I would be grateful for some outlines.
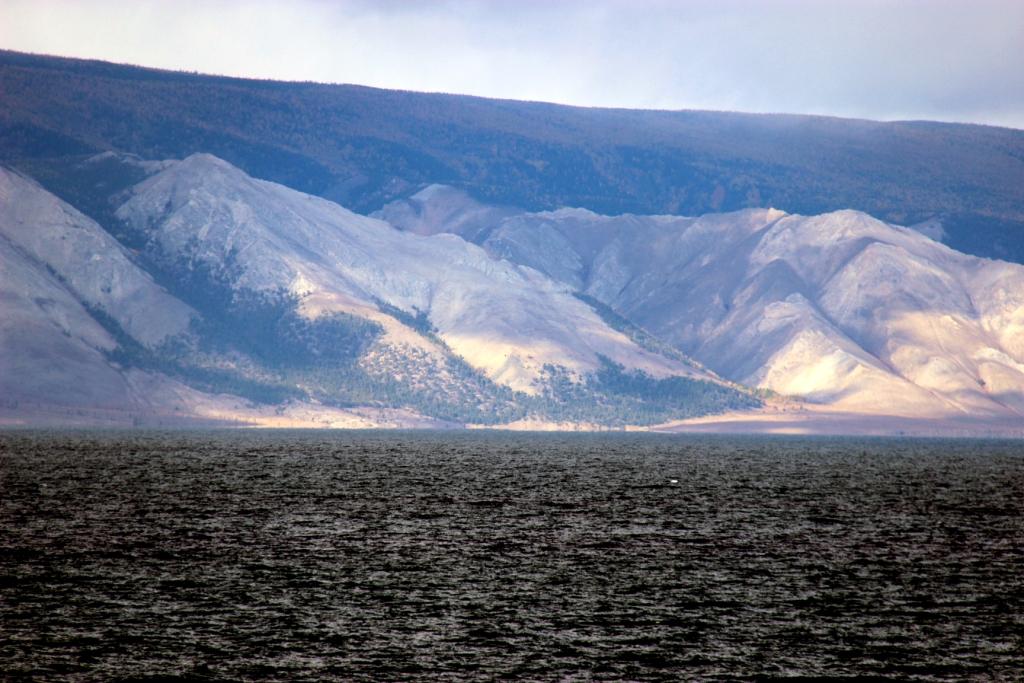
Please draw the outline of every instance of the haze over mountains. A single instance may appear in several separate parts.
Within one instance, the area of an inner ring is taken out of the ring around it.
[[[0,58],[0,293],[1,413],[5,423],[187,423],[194,420],[347,426],[652,426],[700,416],[773,410],[890,418],[908,424],[964,420],[1004,433],[1024,423],[1024,266],[977,256],[1024,257],[1024,133],[1006,129],[922,123],[893,124],[800,117],[596,110],[334,86],[243,81],[5,53]]]

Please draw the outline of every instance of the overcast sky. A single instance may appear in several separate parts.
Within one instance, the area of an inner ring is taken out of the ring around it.
[[[811,113],[886,119],[929,119],[987,123],[1024,128],[1024,0],[539,0],[412,2],[393,0],[263,0],[0,0],[0,48],[231,75],[347,83],[587,105]]]

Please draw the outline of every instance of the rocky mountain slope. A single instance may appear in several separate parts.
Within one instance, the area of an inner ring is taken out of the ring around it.
[[[347,409],[405,410],[454,423],[503,423],[526,419],[607,424],[643,423],[757,404],[757,399],[711,375],[679,353],[643,343],[612,327],[568,287],[532,269],[491,258],[483,249],[452,235],[416,236],[319,198],[251,177],[211,155],[194,155],[180,162],[148,163],[108,155],[85,162],[66,176],[92,177],[97,163],[140,170],[142,180],[126,188],[102,181],[91,189],[107,196],[103,227],[25,177],[7,170],[0,175],[0,239],[4,248],[5,296],[11,303],[0,342],[7,365],[0,382],[11,402],[109,405],[110,409],[148,413],[168,405],[137,389],[143,378],[155,395],[176,391],[174,410],[186,416],[226,395],[284,407],[304,403]],[[56,388],[63,381],[74,381],[82,396],[69,402]],[[122,168],[117,177],[139,179]]]
[[[968,420],[1024,425],[1024,266],[961,254],[917,231],[848,210],[808,217],[762,208],[700,216],[601,215],[582,208],[538,212],[481,203],[462,190],[434,184],[365,217],[333,202],[253,177],[209,153],[156,163],[109,152],[51,170],[46,183],[68,202],[19,172],[0,168],[0,358],[0,420],[17,422],[48,414],[53,422],[228,420],[284,425],[384,426],[413,425],[650,425],[759,407],[765,395],[797,400],[795,409],[884,418],[889,428],[903,420]]]
[[[101,315],[137,337],[140,343],[154,345],[189,328],[191,309],[169,295],[131,262],[126,250],[91,220],[57,199],[29,179],[0,168],[0,299],[3,303],[3,314],[0,318],[0,392],[10,407],[46,402],[76,406],[91,405],[100,409],[127,410],[137,406],[130,381],[104,357],[117,347],[117,341],[96,318]]]
[[[304,313],[311,317],[337,312],[360,315],[394,328],[386,316],[374,312],[380,301],[414,319],[420,317],[447,346],[497,383],[525,393],[537,393],[544,366],[557,364],[577,376],[598,370],[601,355],[614,362],[659,377],[697,374],[691,367],[642,349],[621,333],[611,330],[594,311],[573,296],[570,290],[530,270],[490,258],[482,248],[447,235],[423,237],[398,231],[389,224],[352,213],[334,203],[268,182],[255,180],[223,161],[208,155],[195,155],[160,172],[136,186],[116,214],[130,227],[147,235],[156,253],[225,274],[235,288],[269,294],[284,292],[299,299]],[[437,350],[426,338],[395,332],[388,344],[415,344],[427,353]]]
[[[691,218],[672,216],[602,216],[580,208],[555,211],[510,215],[478,235],[489,254],[534,268],[608,306],[622,316],[728,378],[850,412],[900,416],[984,416],[1019,417],[1024,414],[1024,266],[963,255],[914,230],[891,225],[852,210],[807,217],[765,208]],[[412,217],[463,211],[465,198],[433,189],[426,199],[453,203],[455,208],[432,206],[421,195],[387,206],[379,214],[405,216],[405,229],[425,231]]]

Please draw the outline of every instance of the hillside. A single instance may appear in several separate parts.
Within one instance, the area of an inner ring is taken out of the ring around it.
[[[506,424],[524,420],[614,426],[651,423],[759,405],[757,397],[712,375],[677,352],[646,345],[615,328],[565,286],[531,269],[490,258],[483,249],[451,235],[417,236],[351,212],[332,202],[252,177],[212,155],[197,154],[180,161],[151,162],[106,153],[66,169],[62,177],[103,216],[103,226],[21,174],[0,168],[0,263],[5,314],[0,331],[2,409],[16,422],[44,414],[75,418],[81,412],[152,421],[203,419],[267,422],[268,409],[278,418],[297,413],[340,426]]]
[[[448,216],[453,226],[473,235],[492,256],[536,268],[581,293],[584,300],[600,303],[660,340],[688,354],[726,378],[849,413],[894,416],[997,416],[1021,419],[1024,408],[1024,266],[961,254],[917,232],[849,210],[807,217],[767,208],[689,218],[673,216],[603,215],[581,209],[507,215],[481,231],[474,226],[473,217],[489,215],[487,209],[448,189],[436,187],[385,207],[378,215],[395,217],[406,231],[431,232],[435,216]]]
[[[549,425],[607,427],[658,425],[733,412],[732,425],[797,413],[826,430],[855,431],[868,422],[887,432],[915,422],[924,433],[953,429],[1012,431],[1024,414],[1024,266],[962,254],[920,233],[849,209],[809,217],[767,208],[694,216],[603,215],[581,208],[536,212],[482,203],[460,189],[434,184],[367,217],[325,199],[254,177],[208,153],[162,162],[106,152],[83,161],[51,166],[48,181],[70,199],[62,200],[22,173],[0,169],[0,259],[6,315],[0,328],[2,419],[38,421],[39,415],[115,423],[211,420],[346,426],[447,425]]]
[[[878,122],[820,117],[688,111],[644,111],[578,108],[548,104],[381,90],[357,86],[257,81],[177,73],[97,62],[0,52],[0,160],[43,181],[71,157],[80,160],[101,151],[130,152],[149,159],[183,158],[199,151],[215,154],[254,176],[333,200],[356,211],[369,212],[435,182],[453,185],[485,203],[537,211],[572,206],[609,214],[625,213],[694,215],[759,207],[811,215],[851,208],[903,226],[931,220],[931,230],[953,248],[970,254],[1024,262],[1024,132],[1010,129],[924,122]]]

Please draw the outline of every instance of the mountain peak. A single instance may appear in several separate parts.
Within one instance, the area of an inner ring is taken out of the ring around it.
[[[469,195],[463,190],[447,185],[434,183],[427,186],[415,193],[409,198],[419,202],[424,203],[435,201],[445,198],[451,198],[468,199]]]

